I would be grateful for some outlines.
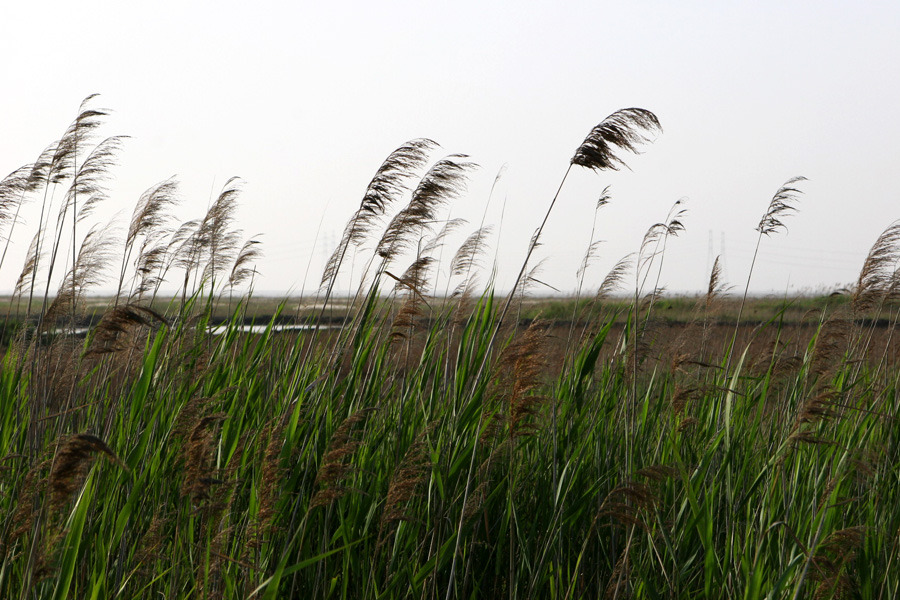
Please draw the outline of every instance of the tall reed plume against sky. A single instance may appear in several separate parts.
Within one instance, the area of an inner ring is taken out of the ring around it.
[[[333,288],[346,291],[359,237],[370,251],[430,166],[449,155],[465,152],[467,182],[458,199],[428,215],[440,220],[463,218],[469,223],[448,236],[448,247],[457,247],[480,226],[494,227],[485,242],[497,258],[497,287],[510,287],[545,207],[580,139],[607,115],[627,106],[647,107],[665,128],[619,171],[572,171],[531,262],[546,259],[540,280],[562,291],[574,290],[582,277],[577,271],[589,244],[603,239],[583,277],[585,287],[597,287],[616,262],[639,245],[644,232],[678,199],[685,198],[684,232],[670,243],[662,286],[671,291],[703,291],[717,254],[724,281],[739,281],[749,269],[758,234],[753,228],[776,186],[798,174],[805,175],[802,204],[783,232],[761,246],[750,291],[793,291],[852,283],[873,239],[899,214],[895,167],[900,151],[900,82],[894,75],[900,52],[894,37],[900,23],[900,6],[895,2],[840,3],[764,2],[741,6],[688,2],[527,4],[466,2],[437,6],[408,2],[330,6],[275,2],[254,5],[226,2],[212,10],[198,2],[157,2],[151,7],[90,1],[73,4],[55,0],[37,5],[21,2],[4,7],[1,43],[6,87],[0,102],[0,167],[5,174],[37,160],[46,144],[61,137],[81,99],[99,92],[93,106],[115,109],[103,119],[101,139],[113,136],[116,166],[104,167],[107,201],[95,208],[101,223],[116,215],[123,232],[142,194],[173,177],[178,187],[178,219],[206,213],[233,174],[241,177],[241,201],[233,217],[245,233],[263,232],[265,256],[253,281],[258,290],[310,292],[318,288],[324,268],[347,234],[352,240]],[[428,156],[406,158],[415,173],[398,188],[369,189],[373,175],[395,148],[428,137]],[[0,291],[11,291],[28,254],[28,236],[14,236],[0,275]],[[345,231],[348,218],[380,194],[391,200],[383,215]],[[38,222],[37,202],[29,202],[18,215],[32,231]],[[608,184],[610,197],[591,231],[596,201]],[[436,267],[447,277],[450,260]]]

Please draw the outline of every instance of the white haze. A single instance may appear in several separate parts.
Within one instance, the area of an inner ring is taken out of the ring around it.
[[[597,214],[596,239],[605,240],[585,284],[595,288],[619,257],[636,250],[647,227],[663,219],[674,201],[686,197],[685,233],[669,242],[661,282],[672,292],[704,290],[712,254],[724,254],[726,280],[743,287],[756,239],[755,227],[776,189],[791,176],[806,175],[799,213],[786,221],[789,231],[764,239],[751,287],[755,292],[792,293],[830,289],[853,281],[871,243],[900,213],[896,167],[900,154],[899,2],[591,2],[317,3],[295,2],[55,2],[7,3],[0,24],[4,92],[0,97],[0,167],[5,173],[31,161],[67,128],[84,96],[99,92],[95,105],[115,110],[101,133],[128,135],[102,217],[126,222],[142,190],[174,174],[181,184],[180,220],[199,217],[229,176],[245,180],[238,223],[247,235],[262,233],[264,253],[255,288],[280,294],[315,289],[325,261],[376,169],[391,150],[410,138],[429,137],[441,143],[444,153],[465,153],[480,165],[465,197],[452,204],[447,216],[466,218],[470,224],[449,240],[440,266],[444,273],[455,246],[484,220],[495,227],[485,267],[497,259],[497,288],[509,287],[574,151],[591,128],[615,110],[633,105],[654,111],[665,131],[638,156],[625,158],[631,170],[601,174],[575,169],[564,187],[533,262],[544,260],[538,279],[565,293],[575,289],[577,269],[589,242],[595,202],[604,187],[610,184],[612,201]],[[38,219],[34,201],[12,238],[11,252],[0,271],[0,290],[11,290]],[[507,169],[487,204],[492,181],[505,164]],[[368,257],[360,254],[352,266],[356,276]]]

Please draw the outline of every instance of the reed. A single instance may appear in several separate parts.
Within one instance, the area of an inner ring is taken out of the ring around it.
[[[177,183],[169,178],[142,193],[119,239],[90,212],[115,164],[90,155],[118,156],[118,142],[100,142],[105,111],[91,109],[89,100],[74,125],[33,164],[16,170],[0,184],[0,228],[32,242],[15,288],[23,317],[0,366],[0,598],[440,598],[892,598],[900,594],[900,487],[896,479],[898,410],[896,223],[875,242],[854,289],[840,297],[774,303],[769,321],[751,332],[735,324],[752,298],[728,295],[719,260],[713,264],[707,289],[694,300],[662,294],[666,242],[683,228],[680,201],[599,284],[588,271],[606,225],[597,213],[584,262],[575,274],[580,297],[538,319],[520,295],[541,284],[536,253],[556,197],[532,237],[512,295],[495,297],[484,262],[493,230],[484,222],[467,231],[447,213],[475,165],[459,154],[431,161],[436,143],[418,139],[399,147],[376,171],[321,280],[321,297],[330,311],[338,276],[350,275],[357,292],[341,329],[289,334],[275,330],[283,303],[263,333],[243,332],[261,243],[238,233],[239,180],[229,180],[202,216],[180,219]],[[594,128],[570,160],[569,168],[614,169],[660,129],[652,112],[626,108]],[[119,292],[84,340],[71,336],[72,308],[107,273]],[[780,229],[799,192],[793,179],[779,190],[758,226],[759,239]],[[677,311],[689,323],[667,336],[660,316]],[[41,217],[27,231],[15,211],[28,203]],[[153,303],[164,280],[179,286],[177,299]],[[26,298],[50,282],[60,292],[27,305]],[[437,272],[451,277],[445,298],[436,292]],[[613,293],[629,280],[636,286],[623,301]]]

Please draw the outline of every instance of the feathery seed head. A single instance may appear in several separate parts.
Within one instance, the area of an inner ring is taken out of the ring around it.
[[[648,134],[659,133],[662,128],[656,116],[648,110],[637,108],[627,108],[615,112],[594,127],[576,151],[570,163],[595,170],[617,170],[626,164],[615,152],[622,150],[637,154],[639,145],[650,141]]]

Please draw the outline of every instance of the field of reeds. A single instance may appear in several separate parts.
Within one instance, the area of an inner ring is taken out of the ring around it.
[[[315,314],[341,303],[339,320],[304,317],[311,328],[287,336],[274,325],[296,307],[282,305],[261,333],[243,329],[259,246],[234,229],[239,182],[230,180],[205,215],[181,224],[174,217],[176,182],[153,185],[138,201],[123,239],[114,243],[106,228],[89,226],[118,151],[118,137],[99,141],[105,112],[89,97],[71,126],[38,159],[0,182],[0,223],[4,237],[34,236],[7,312],[0,384],[0,598],[36,598],[895,598],[900,596],[900,431],[897,420],[900,224],[893,224],[876,240],[852,289],[836,298],[804,304],[802,337],[784,323],[793,303],[776,305],[765,319],[749,318],[746,288],[727,297],[716,265],[704,294],[681,303],[679,327],[668,325],[659,283],[667,240],[683,230],[681,207],[650,229],[634,256],[622,260],[598,289],[585,289],[544,318],[527,302],[532,258],[544,224],[533,236],[512,294],[495,294],[483,265],[487,228],[478,227],[452,256],[453,287],[445,298],[429,292],[443,238],[442,211],[463,189],[470,164],[461,156],[438,158],[431,140],[414,140],[395,150],[377,170],[323,275]],[[577,148],[568,168],[613,169],[660,129],[655,114],[627,108],[600,122]],[[760,202],[759,243],[778,233],[802,189],[797,177]],[[119,291],[84,337],[79,334],[86,295],[107,271]],[[369,248],[356,296],[336,298],[336,277]],[[41,206],[36,230],[22,233],[17,213],[25,201]],[[221,306],[230,306],[224,331],[208,327]],[[157,302],[164,282],[181,290],[162,306]]]

